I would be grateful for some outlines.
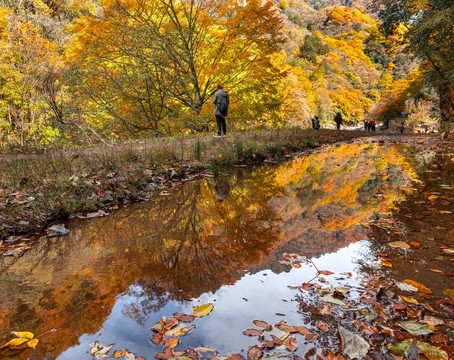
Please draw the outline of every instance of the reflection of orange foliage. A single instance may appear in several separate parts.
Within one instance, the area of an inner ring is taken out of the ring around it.
[[[311,212],[325,213],[321,222],[326,229],[331,231],[341,229],[345,229],[368,218],[372,211],[384,212],[391,207],[393,203],[402,199],[401,187],[417,180],[417,176],[413,165],[400,147],[385,147],[366,145],[343,145],[321,153],[315,153],[303,159],[296,160],[277,172],[275,182],[283,186],[289,186],[296,189],[310,186],[313,191],[319,189],[324,192],[313,198],[302,199],[304,206],[309,208]],[[324,208],[338,209],[329,215]],[[377,194],[381,195],[380,199],[372,197]],[[390,177],[391,172],[398,177]],[[291,166],[291,170],[287,169]]]
[[[117,296],[129,290],[132,284],[138,284],[146,299],[144,303],[132,304],[123,311],[123,315],[139,321],[164,306],[170,300],[192,298],[208,291],[214,292],[225,284],[232,284],[242,277],[244,268],[265,266],[279,269],[280,251],[284,248],[290,253],[303,253],[309,257],[324,252],[334,251],[352,241],[364,238],[363,229],[357,224],[369,218],[373,212],[385,212],[392,203],[402,198],[402,191],[416,176],[412,165],[398,146],[388,148],[371,145],[343,145],[288,162],[278,167],[260,167],[247,176],[234,176],[229,179],[230,193],[221,203],[216,199],[214,180],[187,184],[167,197],[158,197],[152,202],[125,209],[109,217],[99,219],[74,228],[64,241],[40,242],[37,247],[24,254],[8,271],[8,282],[0,276],[0,283],[6,287],[0,295],[0,318],[5,333],[18,324],[17,318],[26,318],[27,329],[37,334],[57,327],[58,332],[43,339],[46,344],[35,351],[53,347],[52,353],[40,354],[54,359],[61,351],[77,344],[80,334],[98,332],[114,306]],[[21,294],[17,289],[17,284],[21,284]]]

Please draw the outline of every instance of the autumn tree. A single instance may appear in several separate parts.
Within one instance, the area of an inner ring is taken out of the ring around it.
[[[78,92],[98,109],[98,114],[119,123],[131,133],[144,130],[161,132],[164,124],[170,132],[177,115],[187,111],[199,115],[204,105],[210,100],[217,84],[221,83],[232,92],[251,90],[250,84],[256,88],[255,79],[260,78],[263,84],[281,73],[270,63],[270,56],[275,52],[280,41],[281,24],[273,4],[256,0],[241,3],[234,1],[217,2],[202,0],[168,1],[157,0],[104,0],[99,16],[89,15],[81,18],[74,23],[72,30],[75,34],[74,41],[67,50],[67,57],[73,66]]]
[[[30,22],[24,21],[11,10],[3,7],[0,11],[0,136],[5,142],[23,147],[29,142],[48,142],[57,136],[58,132],[51,125],[51,117],[42,90],[50,69],[56,67],[58,62],[58,56],[56,52],[56,45],[42,36],[40,29]]]
[[[439,93],[442,131],[452,129],[454,120],[454,65],[452,60],[454,56],[453,38],[454,30],[454,3],[450,0],[433,0],[429,1],[411,0],[388,1],[384,0],[385,9],[379,13],[383,24],[383,28],[386,34],[393,34],[401,25],[407,29],[403,39],[409,52],[414,54],[423,60],[422,68],[425,72],[426,78]]]

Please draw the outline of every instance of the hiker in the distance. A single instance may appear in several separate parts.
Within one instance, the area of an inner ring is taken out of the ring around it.
[[[223,90],[222,85],[218,85],[212,103],[215,105],[214,112],[216,118],[217,128],[217,134],[214,136],[217,137],[226,136],[226,122],[225,118],[227,115],[229,103],[229,96],[227,92]]]
[[[337,130],[340,130],[340,126],[342,123],[342,116],[340,112],[337,112],[337,113],[334,118],[334,120],[336,124]]]
[[[320,129],[320,122],[318,116],[315,116],[312,120],[312,128],[317,130]]]

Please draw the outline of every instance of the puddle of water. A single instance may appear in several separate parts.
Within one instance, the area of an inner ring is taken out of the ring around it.
[[[358,145],[351,144],[331,148],[276,166],[263,166],[220,179],[211,179],[185,184],[169,195],[120,211],[105,218],[70,224],[71,234],[63,238],[44,238],[32,249],[17,259],[5,258],[0,266],[0,321],[2,325],[0,340],[8,340],[11,330],[31,331],[38,335],[54,327],[58,332],[43,336],[37,349],[12,353],[15,359],[91,359],[89,343],[98,340],[104,343],[115,343],[115,349],[126,349],[148,359],[161,350],[150,342],[152,332],[148,329],[163,316],[169,317],[175,312],[190,313],[193,305],[211,302],[216,306],[211,315],[195,320],[197,328],[183,337],[179,347],[213,346],[223,355],[249,349],[255,339],[241,335],[244,330],[255,327],[251,321],[258,318],[272,324],[284,319],[293,325],[311,326],[311,316],[299,309],[297,298],[298,290],[290,289],[288,285],[299,285],[315,276],[315,269],[307,266],[297,269],[281,263],[283,253],[296,253],[313,259],[319,269],[326,269],[337,273],[352,272],[354,277],[359,276],[358,262],[368,262],[369,249],[367,221],[377,214],[388,212],[395,202],[404,199],[417,177],[415,168],[417,164],[411,150],[398,146]],[[311,345],[300,345],[298,353],[303,354]]]

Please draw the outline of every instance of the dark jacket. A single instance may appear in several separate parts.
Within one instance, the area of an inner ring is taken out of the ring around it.
[[[215,105],[214,112],[215,115],[227,116],[229,101],[229,97],[227,92],[222,89],[218,89],[220,90],[217,90],[214,96],[212,103]],[[222,104],[220,103],[228,105],[227,106],[227,110],[221,113],[221,112],[218,108],[219,104]]]

